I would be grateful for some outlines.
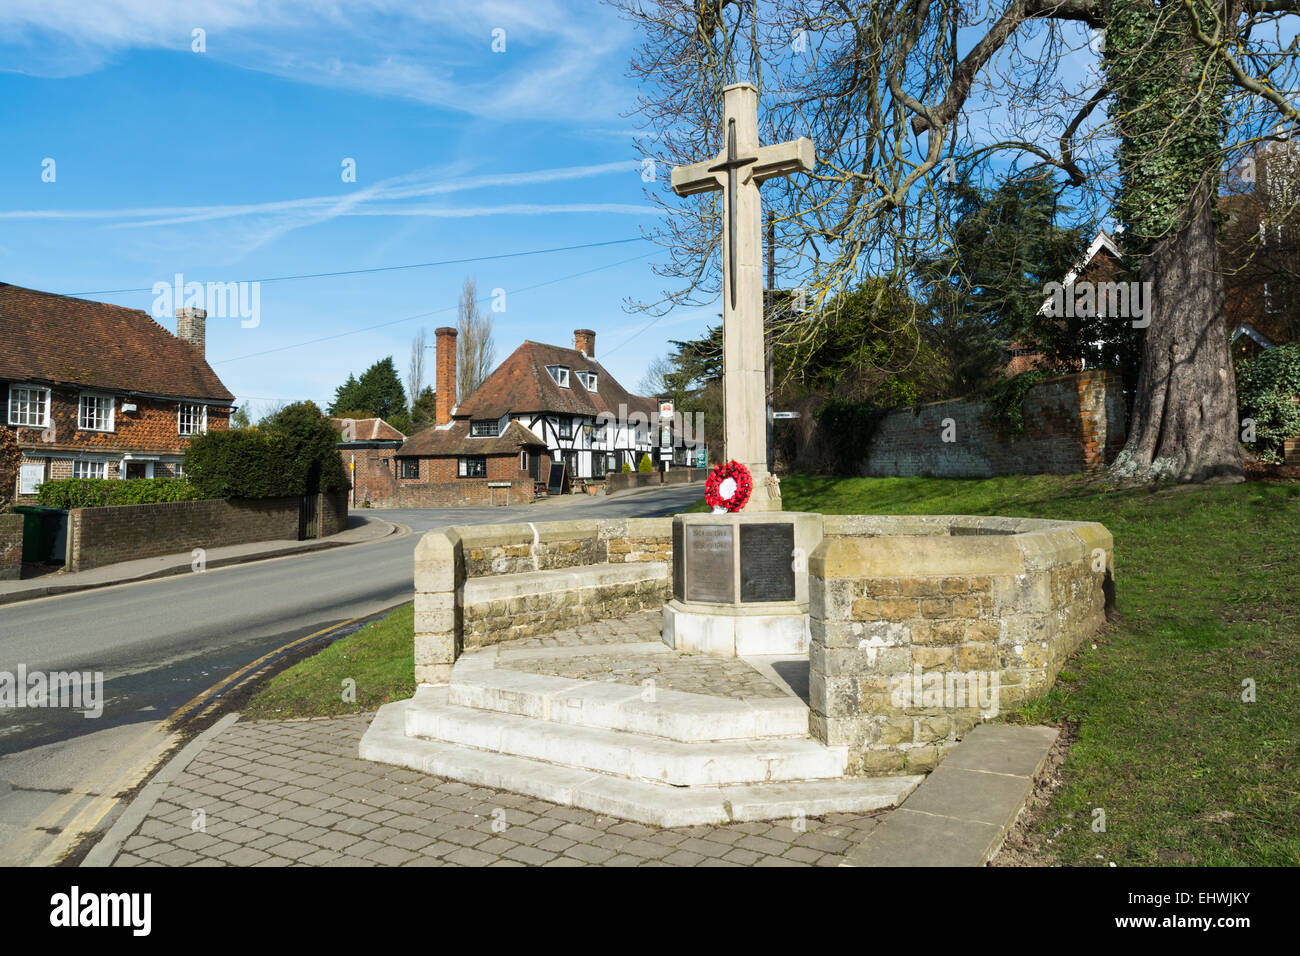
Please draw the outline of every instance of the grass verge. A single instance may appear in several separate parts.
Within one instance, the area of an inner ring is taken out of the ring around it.
[[[413,651],[414,617],[413,604],[406,604],[274,676],[254,694],[241,711],[250,719],[332,716],[372,711],[387,702],[411,697],[415,691]],[[354,692],[350,701],[344,694],[350,687]]]

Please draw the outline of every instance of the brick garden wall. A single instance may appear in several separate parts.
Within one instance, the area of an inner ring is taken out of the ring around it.
[[[17,579],[21,572],[22,545],[24,520],[21,514],[0,514],[0,580]]]
[[[318,507],[319,527],[319,537],[325,537],[336,534],[346,529],[348,524],[348,497],[347,492],[328,495],[321,494]]]
[[[889,412],[876,426],[860,474],[876,477],[908,476],[987,477],[1006,474],[1073,473],[1088,471],[1108,465],[1124,446],[1125,433],[1122,387],[1118,372],[1088,371],[1047,379],[1028,390],[1024,402],[1025,432],[1013,437],[991,421],[986,404],[978,399],[949,401]],[[943,441],[946,419],[952,419],[954,442]]]
[[[117,562],[237,544],[275,540],[297,540],[298,534],[299,497],[250,500],[207,500],[93,508],[71,509],[68,518],[68,546],[65,570],[75,572]],[[318,522],[321,537],[336,533],[347,526],[346,494],[318,498]]]
[[[375,508],[428,508],[494,504],[504,505],[508,499],[511,505],[531,502],[534,498],[535,481],[519,467],[520,459],[517,453],[487,457],[487,477],[482,479],[459,478],[457,474],[458,458],[419,458],[419,476],[415,478],[398,478],[399,470],[392,449],[357,449],[353,474],[353,505],[358,507],[367,502]],[[489,482],[510,481],[510,488],[489,488]],[[349,459],[350,452],[345,452],[345,464]]]

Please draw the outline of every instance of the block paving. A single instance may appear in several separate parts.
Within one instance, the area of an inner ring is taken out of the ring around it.
[[[862,842],[886,813],[836,814],[822,818],[662,829],[362,760],[357,755],[358,743],[373,714],[321,719],[236,722],[208,741],[123,845],[113,866],[836,866]]]

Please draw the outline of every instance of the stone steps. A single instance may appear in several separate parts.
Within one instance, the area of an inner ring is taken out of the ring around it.
[[[360,757],[477,785],[515,792],[558,804],[663,827],[696,825],[820,815],[833,812],[868,812],[898,805],[918,784],[922,776],[842,778],[788,782],[677,787],[444,742],[406,735],[411,712],[424,709],[434,688],[422,687],[413,700],[391,703],[381,708],[361,742]],[[573,728],[550,728],[549,733],[565,735]]]
[[[405,735],[574,768],[678,787],[712,786],[836,778],[842,776],[847,760],[845,748],[826,747],[806,736],[744,740],[687,742],[572,723],[559,727],[553,722],[452,704],[447,687],[421,687],[405,713]]]
[[[548,722],[630,733],[689,743],[695,742],[803,737],[808,734],[808,708],[797,697],[740,700],[658,689],[649,700],[640,686],[601,681],[575,680],[495,667],[495,648],[465,656],[456,666],[448,695],[450,704]]]

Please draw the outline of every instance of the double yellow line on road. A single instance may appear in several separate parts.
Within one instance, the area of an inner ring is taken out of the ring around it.
[[[165,724],[175,728],[187,715],[199,710],[205,710],[215,704],[215,699],[223,692],[250,674],[262,668],[273,659],[294,648],[365,619],[368,615],[363,615],[335,624],[293,641],[267,653],[205,690],[174,712],[166,719]]]

